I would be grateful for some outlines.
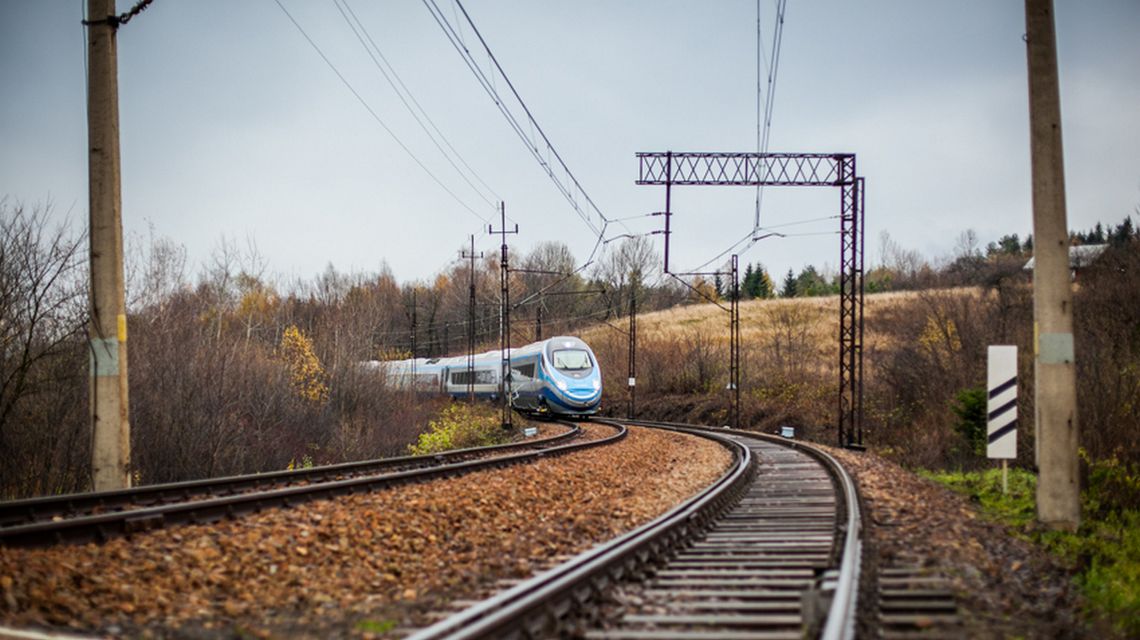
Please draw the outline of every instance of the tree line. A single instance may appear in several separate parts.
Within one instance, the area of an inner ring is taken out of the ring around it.
[[[440,407],[386,387],[356,364],[362,360],[463,354],[467,348],[470,286],[476,287],[474,318],[478,350],[498,347],[501,275],[497,256],[452,263],[428,280],[400,283],[387,267],[371,273],[344,273],[330,265],[311,280],[275,278],[254,243],[223,240],[194,274],[183,246],[153,234],[130,241],[127,262],[133,474],[141,484],[286,468],[290,464],[327,463],[402,453]],[[87,272],[86,238],[66,224],[51,224],[50,205],[30,207],[0,199],[0,445],[9,463],[0,466],[0,498],[85,490],[89,486],[90,430],[88,415]],[[609,325],[597,348],[611,380],[623,379],[625,346],[624,321],[634,299],[641,313],[732,295],[721,282],[678,282],[659,273],[660,258],[647,238],[638,237],[615,246],[585,271],[567,246],[556,242],[541,244],[511,260],[512,344]],[[971,311],[933,293],[922,296],[936,320],[918,327],[915,314],[881,320],[899,328],[900,349],[869,353],[870,388],[890,382],[868,406],[882,433],[906,440],[906,424],[922,423],[924,401],[953,402],[939,394],[964,388],[977,371],[967,367],[926,396],[919,392],[938,376],[912,377],[956,358],[975,359],[959,349],[978,322]],[[867,290],[937,289],[972,283],[986,291],[986,321],[1025,337],[1025,264],[1032,242],[1007,235],[985,248],[967,231],[953,257],[933,263],[885,238],[882,260],[867,273]],[[810,336],[807,311],[773,306],[764,321],[765,340],[748,347],[745,378],[764,391],[755,401],[806,422],[824,421],[833,403],[820,390],[835,384]],[[717,333],[672,342],[647,336],[640,343],[645,395],[722,388],[720,363],[726,337]],[[1081,291],[1102,314],[1093,318],[1096,358],[1081,365],[1085,374],[1124,394],[1116,400],[1133,407],[1118,371],[1134,371],[1135,340],[1110,340],[1140,326],[1131,305],[1114,303],[1113,296],[1132,301],[1127,278],[1108,294],[1092,275]],[[787,274],[778,290],[762,263],[745,265],[739,295],[749,299],[814,296],[834,292],[835,277],[810,266]],[[1104,240],[1129,254],[1137,236],[1129,218],[1124,223],[1073,233],[1074,243]],[[1122,417],[1106,408],[1089,412],[1107,422]],[[1115,357],[1119,370],[1098,368]],[[611,395],[611,408],[624,404]]]

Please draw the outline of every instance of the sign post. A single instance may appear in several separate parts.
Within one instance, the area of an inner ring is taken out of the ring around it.
[[[988,419],[987,428],[987,458],[1002,460],[1002,478],[1003,494],[1008,492],[1008,459],[1016,458],[1017,414],[1017,346],[994,346],[990,345],[988,350],[987,389],[988,393],[987,410]]]

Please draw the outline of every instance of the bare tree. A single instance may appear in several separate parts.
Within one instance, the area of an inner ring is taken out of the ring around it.
[[[189,286],[186,273],[187,251],[185,247],[166,237],[156,237],[153,224],[150,224],[146,243],[137,235],[132,235],[129,239],[126,282],[128,309],[135,313],[153,305],[161,307],[175,294]]]
[[[44,471],[51,468],[50,459],[55,450],[45,443],[67,435],[74,439],[77,426],[84,423],[73,403],[83,397],[85,371],[82,364],[84,326],[87,320],[83,236],[71,233],[65,223],[52,228],[48,221],[51,203],[28,211],[22,204],[12,204],[0,199],[0,449],[9,460],[22,460],[24,465]],[[39,489],[76,489],[73,483],[60,482],[57,475],[29,479]],[[3,493],[27,491],[28,487],[12,489],[19,480],[10,474],[17,465],[2,466]]]
[[[612,315],[619,315],[627,302],[629,293],[628,288],[632,286],[637,294],[646,281],[657,272],[656,267],[660,259],[650,240],[645,236],[631,236],[622,242],[616,250],[610,250],[606,252],[593,270],[593,277],[606,285],[608,309]]]

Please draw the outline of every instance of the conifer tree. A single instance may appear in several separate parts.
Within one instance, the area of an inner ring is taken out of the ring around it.
[[[783,283],[783,288],[781,292],[782,297],[795,297],[797,294],[797,281],[793,270],[789,269]]]

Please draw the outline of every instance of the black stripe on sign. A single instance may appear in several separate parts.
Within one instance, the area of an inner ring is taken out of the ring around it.
[[[988,435],[988,444],[995,444],[1000,439],[1011,432],[1016,430],[1018,424],[1016,420]]]
[[[1016,386],[1017,380],[1016,375],[1015,377],[988,391],[988,398],[992,399],[1012,387]]]
[[[1017,403],[1017,399],[1015,398],[997,409],[988,413],[988,419],[991,421],[1012,409],[1016,408]]]

